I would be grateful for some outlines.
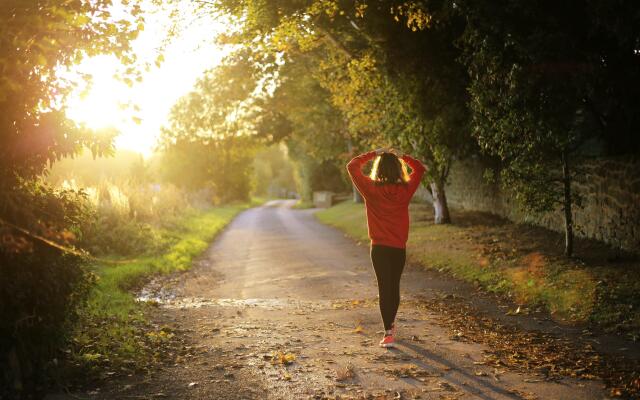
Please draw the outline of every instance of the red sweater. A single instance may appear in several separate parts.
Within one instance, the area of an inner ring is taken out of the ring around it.
[[[405,248],[408,237],[409,223],[409,215],[408,208],[410,200],[417,189],[425,170],[421,162],[407,155],[401,157],[411,169],[410,180],[406,185],[400,184],[392,184],[378,185],[371,179],[362,173],[362,166],[376,157],[375,150],[353,158],[347,165],[347,169],[354,184],[363,197],[365,202],[369,237],[373,245],[383,245],[398,248]]]

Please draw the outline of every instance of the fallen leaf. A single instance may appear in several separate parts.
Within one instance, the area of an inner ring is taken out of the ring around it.
[[[294,354],[280,351],[278,351],[278,352],[271,355],[271,360],[272,364],[275,364],[288,365],[294,362],[296,358]]]
[[[354,378],[355,376],[355,372],[353,367],[350,363],[348,365],[338,370],[337,371],[336,381],[342,381]]]

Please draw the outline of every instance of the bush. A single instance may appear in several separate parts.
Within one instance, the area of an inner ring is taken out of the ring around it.
[[[77,308],[86,298],[94,276],[84,268],[80,257],[72,255],[65,255],[59,250],[43,244],[34,243],[31,253],[15,254],[0,250],[0,264],[2,268],[2,278],[0,282],[0,369],[0,398],[39,398],[44,390],[48,373],[57,361],[58,351],[64,343],[70,326],[77,318]]]
[[[57,247],[71,247],[77,236],[79,223],[87,216],[86,197],[77,191],[54,189],[40,180],[19,180],[12,185],[3,187],[0,194],[0,283],[0,398],[37,398],[44,388],[47,374],[77,315],[78,306],[85,300],[92,282],[92,275],[83,267],[82,258]]]
[[[163,240],[149,224],[141,222],[114,211],[102,211],[91,218],[83,225],[81,246],[97,256],[114,255],[123,256],[140,255],[153,253],[164,245]]]
[[[161,227],[171,227],[174,220],[190,208],[186,193],[171,185],[141,185],[104,181],[94,187],[84,189],[89,193],[87,208],[91,210],[90,216],[86,217],[81,225],[81,237],[80,246],[97,256],[139,256],[156,253],[168,245],[167,240],[156,228]]]

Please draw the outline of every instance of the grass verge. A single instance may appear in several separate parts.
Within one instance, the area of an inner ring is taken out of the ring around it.
[[[298,200],[292,208],[295,209],[308,209],[316,207],[312,201],[308,201]]]
[[[86,307],[82,310],[81,321],[74,331],[71,348],[68,350],[73,369],[82,369],[82,375],[97,378],[144,369],[162,356],[159,344],[170,339],[173,335],[167,327],[150,327],[145,317],[145,304],[137,302],[132,291],[140,286],[152,275],[183,271],[190,268],[194,259],[203,252],[219,232],[241,211],[260,202],[255,200],[248,204],[240,204],[217,207],[202,211],[192,211],[175,221],[167,228],[154,228],[167,243],[166,248],[158,254],[114,265],[97,265],[93,267],[97,280]]]
[[[434,225],[432,206],[425,204],[412,204],[410,208],[412,222],[408,250],[409,261],[431,269],[435,269],[481,286],[484,290],[508,296],[522,306],[520,312],[527,312],[531,308],[543,307],[560,321],[572,323],[588,323],[606,330],[626,334],[633,340],[640,339],[640,263],[637,256],[621,253],[595,241],[577,240],[576,248],[577,259],[567,259],[562,254],[562,238],[560,234],[536,227],[514,224],[487,214],[452,210],[453,225]],[[363,205],[348,201],[314,214],[321,222],[338,228],[354,239],[368,242],[366,222]]]

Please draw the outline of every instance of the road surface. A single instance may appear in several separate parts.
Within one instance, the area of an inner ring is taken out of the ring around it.
[[[429,282],[429,275],[418,268],[407,267],[402,282],[402,302],[398,316],[398,349],[388,350],[377,347],[382,327],[378,311],[376,281],[369,261],[367,243],[357,245],[338,231],[316,221],[312,210],[294,210],[292,201],[272,201],[263,206],[242,212],[219,236],[192,270],[179,276],[170,290],[162,290],[155,323],[175,327],[183,342],[173,361],[149,375],[127,377],[90,392],[89,398],[259,399],[335,399],[605,399],[602,382],[573,380],[547,381],[536,375],[520,374],[506,367],[497,369],[484,363],[487,348],[476,342],[459,340],[436,318],[435,311],[420,305],[421,295],[438,295],[437,283]]]

